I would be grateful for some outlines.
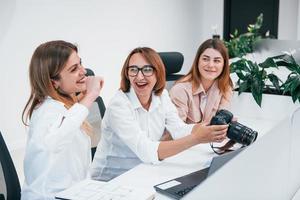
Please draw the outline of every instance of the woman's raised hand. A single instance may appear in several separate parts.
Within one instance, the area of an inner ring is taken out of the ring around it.
[[[96,76],[88,76],[86,80],[86,95],[90,95],[94,97],[94,100],[98,97],[103,86],[104,81],[102,77]]]
[[[86,79],[86,89],[84,97],[81,99],[80,103],[84,105],[89,108],[95,100],[99,95],[104,83],[104,79],[102,77],[96,76],[88,76]]]

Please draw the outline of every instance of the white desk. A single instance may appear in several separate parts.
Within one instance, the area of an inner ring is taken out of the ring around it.
[[[135,188],[139,189],[140,188],[147,192],[151,193],[155,193],[153,186],[163,182],[201,169],[209,165],[211,160],[213,156],[217,156],[212,151],[209,144],[202,144],[191,148],[179,154],[164,160],[161,164],[155,165],[145,164],[141,164],[110,181],[110,183],[129,186]],[[263,120],[253,118],[247,120],[247,125],[252,128],[258,131],[260,137],[269,130],[276,125],[280,121],[274,120]],[[162,195],[157,195],[156,199],[161,199]],[[246,120],[239,119],[242,124]]]
[[[191,148],[177,155],[164,160],[164,161],[157,165],[141,164],[110,181],[109,184],[115,185],[126,186],[136,189],[137,191],[142,191],[148,197],[152,194],[156,193],[153,187],[155,185],[187,174],[201,169],[209,165],[213,156],[217,156],[212,151],[209,144],[203,144]],[[293,113],[293,111],[300,105],[286,103],[284,97],[271,95],[265,97],[261,108],[257,106],[250,94],[244,94],[238,97],[236,93],[233,98],[233,109],[232,111],[239,122],[257,131],[258,131],[258,140],[266,133],[271,130],[274,126],[278,124],[288,115]],[[165,196],[156,194],[156,199],[169,199]],[[298,200],[300,195],[298,195],[295,200]],[[146,199],[141,197],[140,199]]]
[[[300,187],[294,196],[292,200],[300,200]]]
[[[215,155],[210,148],[211,147],[207,144],[203,145],[199,145],[191,148],[177,155],[164,160],[163,162],[157,165],[141,164],[110,181],[112,183],[120,184],[129,186],[135,188],[142,188],[150,193],[155,193],[153,186],[160,183],[201,169],[210,164],[211,158]]]
[[[108,182],[109,186],[123,186],[131,188],[132,192],[132,196],[136,197],[138,193],[139,199],[145,199],[149,200],[155,193],[155,199],[163,200],[168,199],[168,197],[155,192],[153,186],[158,184],[190,173],[201,169],[208,166],[213,156],[216,156],[211,149],[209,144],[202,144],[193,147],[170,158],[166,159],[157,165],[141,164]],[[246,125],[255,130],[259,132],[258,140],[267,132],[268,132],[276,125],[280,124],[282,119],[278,119],[278,114],[273,117],[277,119],[264,119],[247,116],[246,121],[242,114],[239,118],[239,122]],[[71,194],[78,192],[75,187],[70,188]],[[102,186],[100,182],[96,184]],[[299,195],[294,200],[298,200]],[[128,199],[127,195],[124,199]],[[88,192],[83,190],[84,193]],[[226,167],[224,165],[224,170]],[[231,173],[226,173],[227,175]]]

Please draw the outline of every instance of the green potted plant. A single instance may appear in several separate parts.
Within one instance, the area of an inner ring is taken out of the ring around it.
[[[268,68],[279,68],[273,59],[274,58],[267,58],[263,63],[257,63],[247,59],[242,58],[237,61],[230,64],[231,73],[235,73],[238,77],[236,90],[238,90],[238,94],[241,94],[243,92],[251,92],[254,99],[259,106],[261,106],[263,92],[269,91],[270,92],[275,90],[275,94],[280,92],[280,80],[275,74],[271,73],[268,74],[266,70]],[[273,84],[271,85],[267,85],[266,82],[269,81]]]
[[[275,56],[271,59],[274,59],[277,66],[282,66],[287,68],[290,72],[289,76],[288,74],[286,81],[279,87],[283,90],[283,94],[287,94],[291,95],[292,99],[294,103],[298,100],[299,103],[300,101],[300,66],[295,60],[293,56],[288,54],[284,54],[284,55]]]
[[[224,41],[225,45],[228,49],[229,57],[232,58],[237,57],[241,57],[249,53],[253,52],[253,45],[257,40],[261,39],[261,36],[259,32],[262,26],[263,22],[263,14],[260,14],[257,18],[256,22],[253,24],[249,24],[247,28],[248,32],[241,34],[238,33],[238,30],[235,30],[233,34],[230,34],[231,39],[228,41]]]
[[[235,57],[237,59],[231,59],[232,62],[230,65],[231,73],[236,74],[237,76],[236,87],[235,89],[239,95],[243,92],[250,92],[252,95],[256,103],[261,107],[263,93],[269,94],[290,95],[294,103],[298,100],[300,103],[300,65],[295,60],[292,55],[287,54],[276,56],[266,58],[263,62],[259,63],[252,61],[256,59],[247,59],[250,55],[255,57],[253,53],[253,45],[262,38],[259,32],[262,26],[263,20],[263,14],[260,14],[257,18],[255,24],[248,25],[248,32],[239,35],[237,30],[231,35],[231,39],[228,41],[224,41],[229,53],[230,57],[231,58]],[[284,67],[291,71],[284,83],[274,74],[269,72],[271,68],[278,69],[280,67]]]

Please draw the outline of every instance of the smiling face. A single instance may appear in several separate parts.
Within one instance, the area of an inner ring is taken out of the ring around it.
[[[131,74],[128,74],[128,76],[130,83],[131,86],[134,90],[141,103],[149,101],[154,87],[157,81],[155,70],[151,76],[144,76],[141,70],[139,70],[136,76],[129,76]],[[140,53],[135,53],[130,58],[128,67],[127,72],[128,73],[131,67],[132,66],[136,66],[139,68],[141,68],[145,66],[150,66],[152,65],[148,62],[146,60]],[[144,70],[145,74],[146,70]]]
[[[73,51],[68,60],[66,63],[65,67],[63,69],[59,74],[59,76],[58,80],[53,80],[54,86],[57,89],[62,93],[67,94],[71,96],[78,92],[81,92],[86,90],[86,77],[85,75],[86,71],[82,65],[81,64],[81,60],[77,53],[78,52]]]
[[[224,64],[224,59],[219,51],[216,50],[212,48],[208,48],[200,55],[198,63],[198,69],[200,73],[201,81],[204,82],[212,83],[219,77],[223,70]]]

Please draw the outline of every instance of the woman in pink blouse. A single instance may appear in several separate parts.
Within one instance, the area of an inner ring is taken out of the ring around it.
[[[178,111],[181,118],[187,123],[209,122],[216,112],[218,110],[223,108],[228,109],[232,95],[233,84],[230,78],[229,59],[227,50],[222,41],[218,39],[208,39],[200,45],[191,68],[187,75],[177,81],[170,91],[170,96]]]

